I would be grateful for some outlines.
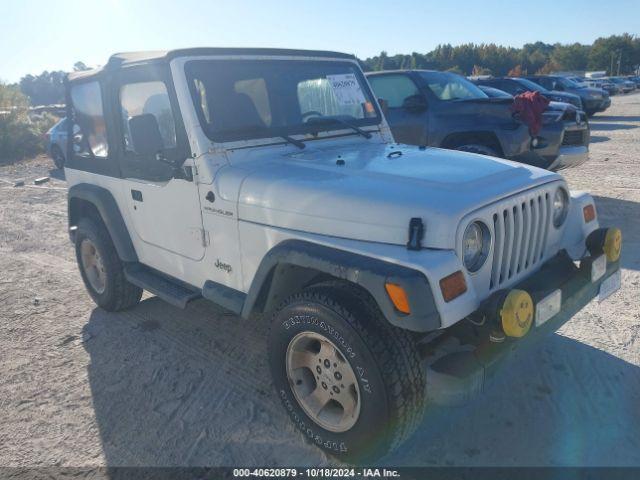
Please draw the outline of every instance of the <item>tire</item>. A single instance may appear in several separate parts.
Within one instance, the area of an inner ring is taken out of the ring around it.
[[[309,288],[290,297],[274,312],[269,337],[269,364],[277,394],[297,428],[301,430],[306,438],[330,454],[348,463],[364,463],[372,461],[395,449],[412,434],[421,421],[424,411],[426,379],[416,347],[410,333],[389,324],[369,297],[353,287],[343,284],[324,284]],[[331,397],[316,421],[305,409],[304,403],[308,397],[301,391],[309,381],[313,381],[305,391],[319,391],[327,383],[324,394],[341,388],[357,400],[357,416],[347,418],[352,424],[345,430],[337,430],[335,420],[332,428],[318,422],[331,423],[327,418],[345,417],[346,408],[340,411]],[[311,350],[319,352],[309,361],[317,367],[289,369],[289,351],[311,335]],[[323,353],[325,342],[313,347],[316,336],[329,341],[338,351],[338,363],[327,363]],[[356,381],[347,385],[349,377]]]
[[[51,148],[51,156],[53,161],[55,165],[58,169],[62,169],[64,167],[65,163],[65,158],[63,153],[59,146],[55,145],[54,144]]]
[[[480,144],[466,144],[454,147],[455,150],[463,151],[473,153],[491,156],[496,157],[501,157],[496,150],[488,146]]]
[[[123,265],[116,251],[109,234],[102,222],[84,217],[78,223],[75,241],[76,258],[84,284],[95,303],[106,311],[119,311],[134,307],[139,303],[143,290],[127,281],[124,272]],[[94,250],[94,264],[89,260]]]

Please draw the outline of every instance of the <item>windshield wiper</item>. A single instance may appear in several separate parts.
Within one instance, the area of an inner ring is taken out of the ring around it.
[[[309,124],[332,124],[337,123],[345,126],[353,130],[360,135],[368,139],[372,138],[372,134],[359,128],[358,126],[354,125],[347,121],[341,118],[337,117],[312,117],[306,122]]]
[[[280,138],[293,145],[301,149],[303,149],[307,146],[301,141],[293,138],[287,135],[282,135],[274,133],[271,133],[268,129],[263,126],[250,124],[251,125],[245,125],[235,129],[231,129],[227,131],[244,133],[251,134],[261,134],[265,133],[270,136]]]
[[[307,146],[306,145],[303,141],[298,140],[286,135],[277,135],[278,137],[283,139],[287,142],[299,148],[299,149],[303,149]]]

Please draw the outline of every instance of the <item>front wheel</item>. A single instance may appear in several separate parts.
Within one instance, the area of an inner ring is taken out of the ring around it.
[[[454,148],[456,150],[473,153],[491,156],[499,157],[498,152],[494,149],[488,146],[480,144],[464,144],[466,145],[461,145]]]
[[[269,362],[277,393],[294,423],[309,440],[329,453],[349,462],[364,462],[376,459],[399,446],[417,427],[424,411],[425,377],[415,345],[409,333],[392,326],[383,318],[374,302],[361,293],[348,286],[320,285],[289,297],[274,315],[269,338]]]

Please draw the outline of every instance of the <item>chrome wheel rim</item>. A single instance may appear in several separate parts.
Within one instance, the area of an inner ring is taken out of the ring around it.
[[[81,262],[87,279],[94,290],[99,294],[104,293],[106,286],[106,275],[101,256],[93,243],[89,239],[84,239],[80,246]]]
[[[341,352],[329,339],[318,333],[307,331],[298,334],[289,342],[286,355],[286,368],[288,380],[297,402],[308,416],[321,427],[333,432],[344,432],[352,428],[358,420],[361,405],[359,388],[354,370]]]

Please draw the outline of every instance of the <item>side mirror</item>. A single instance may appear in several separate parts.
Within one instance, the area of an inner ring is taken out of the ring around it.
[[[136,154],[145,156],[156,155],[164,149],[164,144],[156,117],[151,114],[143,114],[129,118],[129,131],[131,136],[132,146]]]
[[[418,113],[422,112],[426,110],[428,106],[427,99],[422,95],[413,95],[406,98],[403,102],[403,108],[408,111],[412,113]]]
[[[382,98],[378,98],[378,102],[381,109],[384,115],[387,115],[389,106],[388,105],[388,101]]]
[[[76,153],[80,153],[84,139],[82,132],[78,124],[74,124],[72,128],[72,139],[73,151]]]

